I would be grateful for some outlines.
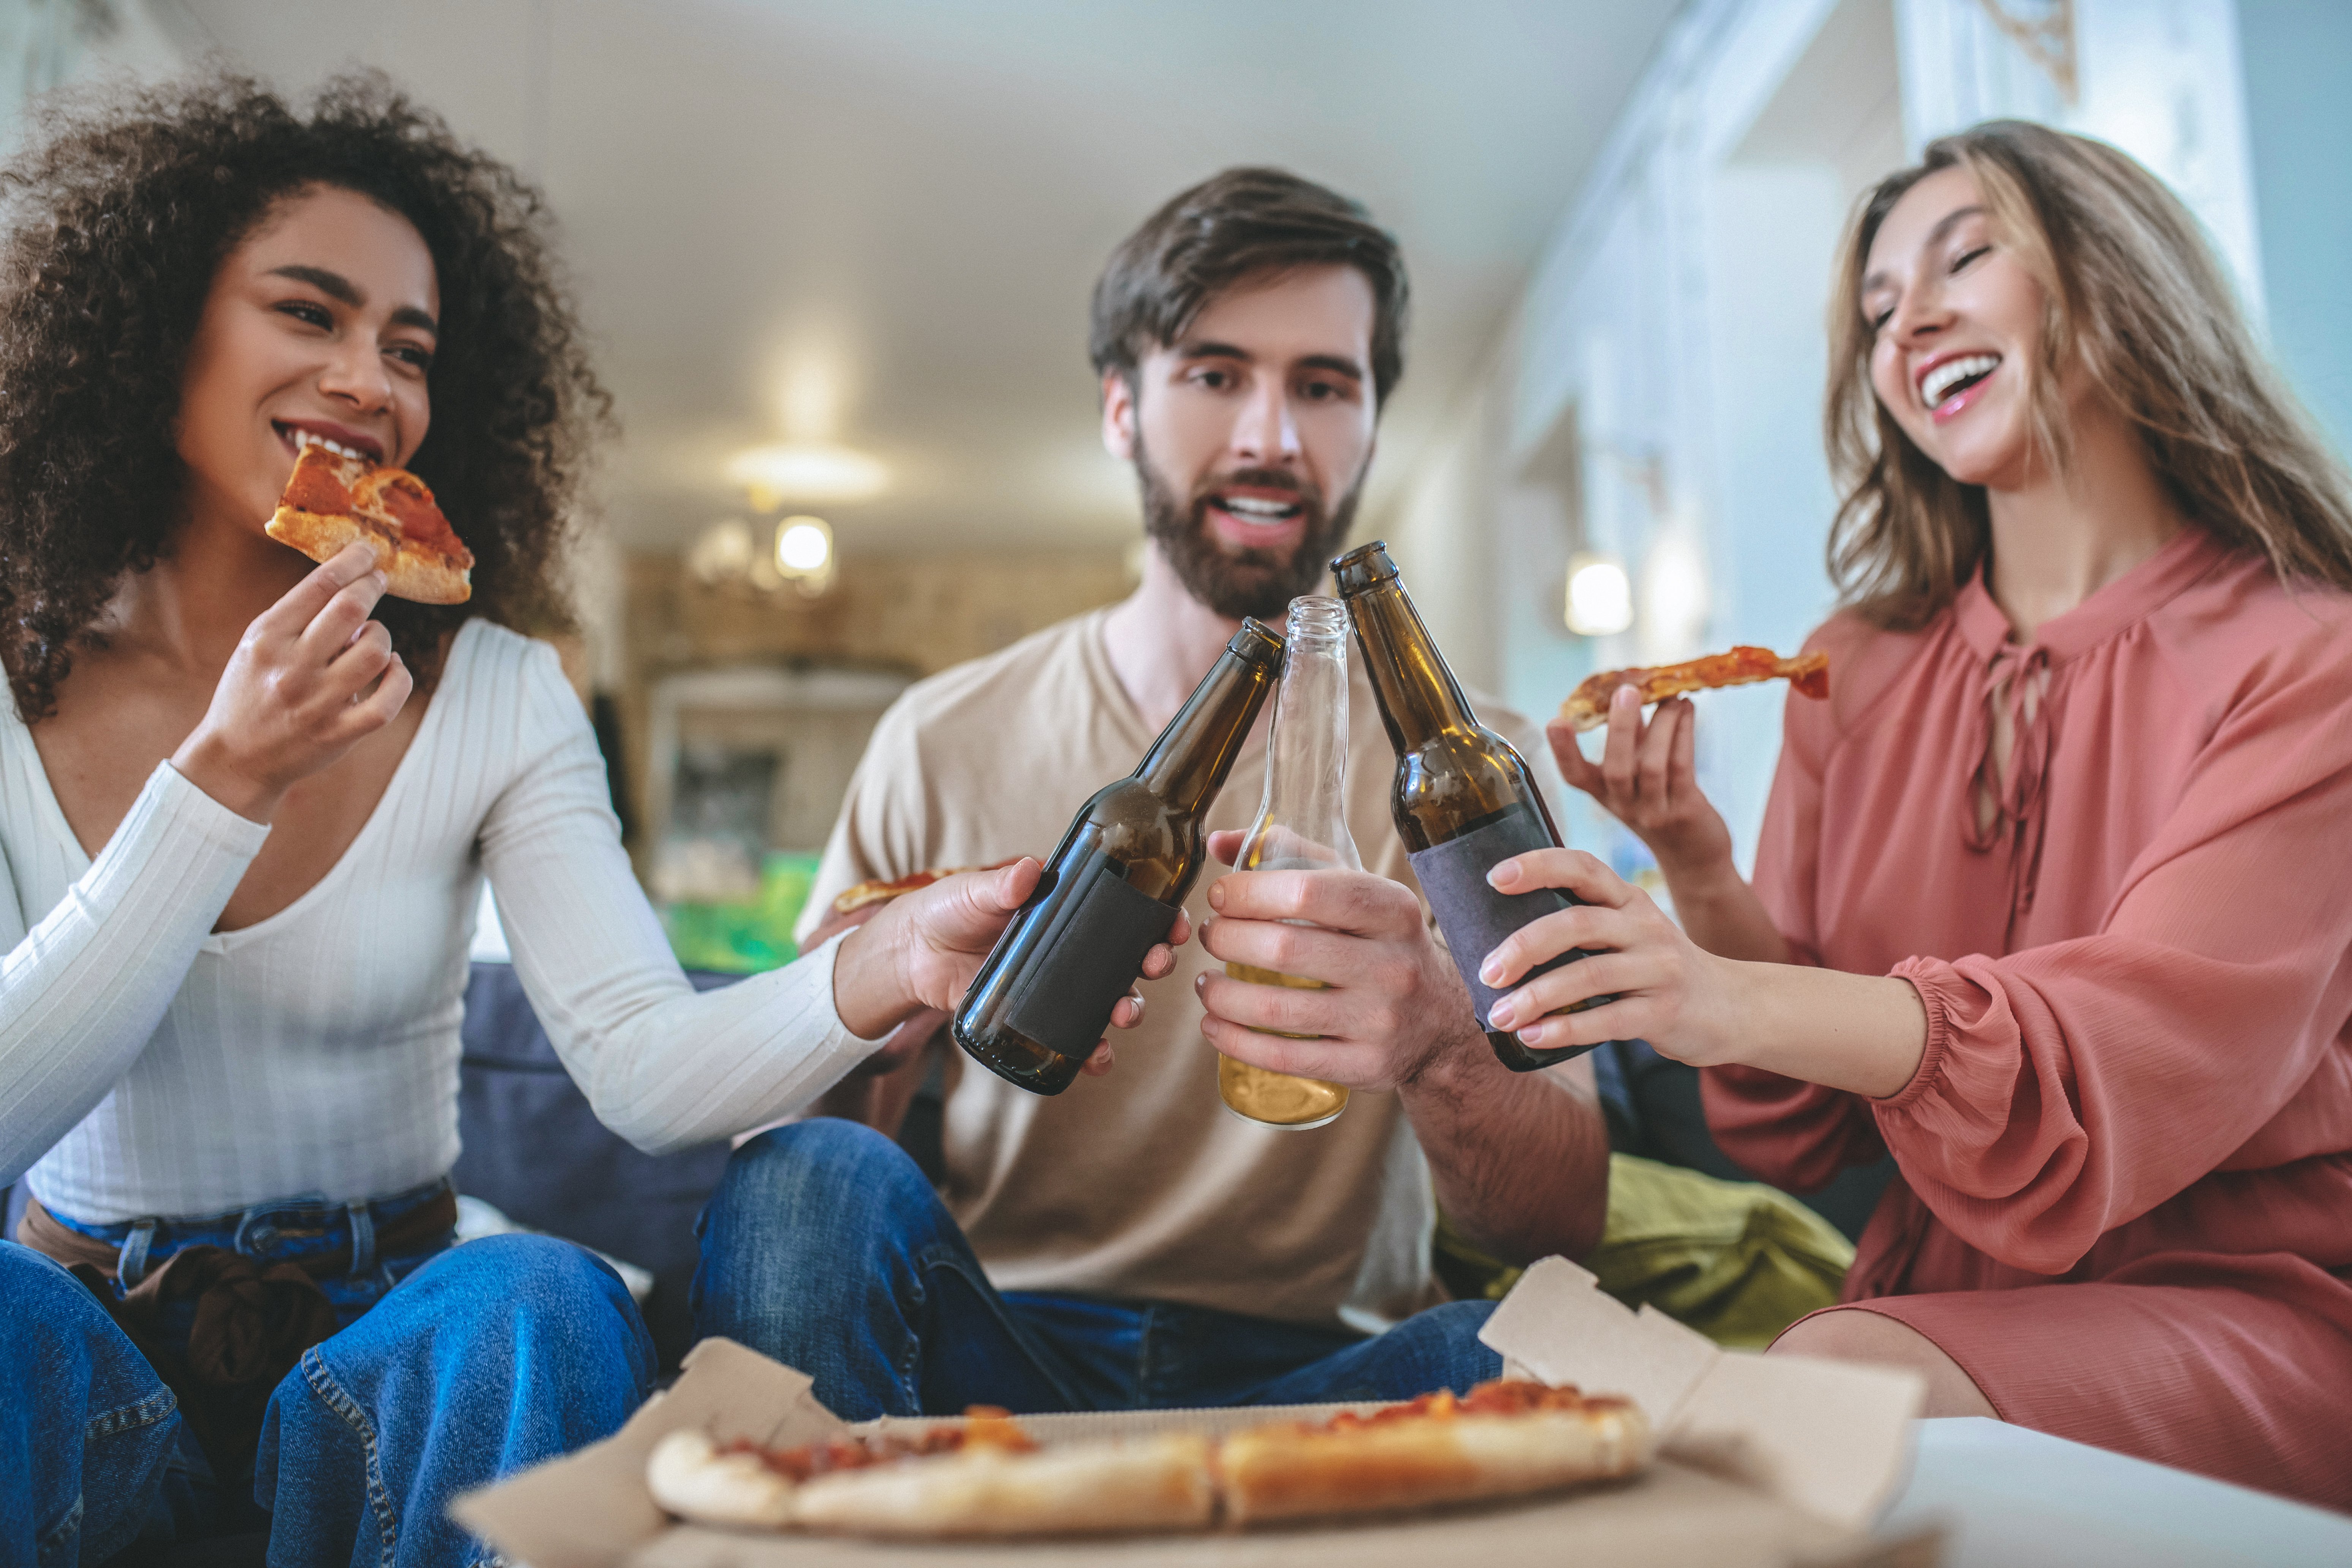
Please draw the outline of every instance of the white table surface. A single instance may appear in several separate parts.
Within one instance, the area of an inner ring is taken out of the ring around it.
[[[2352,1568],[2352,1518],[1981,1417],[1921,1421],[1913,1473],[1879,1526],[1882,1536],[1899,1536],[1935,1521],[1948,1527],[1944,1568],[2180,1568],[2243,1564],[2250,1568]]]

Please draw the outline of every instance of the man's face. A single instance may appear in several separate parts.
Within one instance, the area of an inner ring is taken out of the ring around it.
[[[1246,280],[1209,302],[1178,342],[1148,353],[1131,383],[1115,371],[1104,378],[1104,437],[1112,454],[1134,461],[1141,482],[1149,532],[1195,598],[1226,618],[1281,616],[1292,597],[1313,591],[1349,528],[1373,448],[1376,412],[1370,367],[1375,302],[1370,281],[1353,267],[1332,264]]]

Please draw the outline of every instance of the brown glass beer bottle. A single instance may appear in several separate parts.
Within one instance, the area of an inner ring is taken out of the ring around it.
[[[1137,978],[1150,946],[1165,940],[1206,858],[1202,822],[1270,690],[1283,658],[1284,640],[1258,621],[1249,618],[1130,776],[1098,790],[1074,819],[1034,889],[984,962],[952,1021],[954,1038],[972,1058],[1019,1087],[1050,1096],[1066,1088],[1107,1030],[1112,1011]]]
[[[1501,736],[1482,726],[1416,612],[1381,541],[1350,551],[1332,563],[1397,761],[1391,810],[1413,868],[1483,1026],[1503,994],[1482,984],[1476,971],[1499,942],[1529,921],[1581,901],[1559,889],[1507,896],[1490,887],[1486,875],[1496,863],[1524,851],[1561,845],[1559,833],[1520,754]],[[1580,1055],[1591,1046],[1531,1050],[1508,1031],[1486,1031],[1497,1058],[1515,1071],[1532,1071]],[[1530,972],[1517,983],[1587,955],[1573,949]],[[1613,999],[1601,995],[1570,1009],[1579,1012]]]

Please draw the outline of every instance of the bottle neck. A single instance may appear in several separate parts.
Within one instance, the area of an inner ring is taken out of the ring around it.
[[[1348,622],[1344,607],[1335,599],[1313,597],[1293,600],[1288,619],[1287,649],[1277,694],[1264,799],[1244,855],[1249,866],[1297,865],[1361,868],[1345,816],[1345,784],[1349,746]]]
[[[1221,787],[1273,683],[1273,668],[1228,650],[1221,658],[1149,750],[1134,774],[1175,814],[1202,814]]]
[[[1391,576],[1348,596],[1348,605],[1383,722],[1399,755],[1415,751],[1443,732],[1475,730],[1477,719],[1400,582]]]

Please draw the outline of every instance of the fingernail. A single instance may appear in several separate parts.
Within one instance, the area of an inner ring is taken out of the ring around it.
[[[1204,987],[1209,976],[1205,971],[1195,975],[1193,984],[1197,991]]]
[[[1519,868],[1515,861],[1507,860],[1490,869],[1487,879],[1491,886],[1499,889],[1507,888],[1518,879]]]
[[[1545,1032],[1543,1025],[1537,1025],[1519,1031],[1517,1037],[1522,1044],[1532,1047],[1541,1044]]]
[[[373,571],[369,574],[373,581],[373,584],[377,590],[381,591],[388,586],[388,575],[381,569]]]
[[[1479,972],[1480,980],[1490,986],[1500,985],[1506,967],[1497,957],[1490,956],[1482,966]]]
[[[1495,1005],[1489,1016],[1489,1027],[1497,1030],[1508,1029],[1516,1014],[1513,1002],[1507,998]]]
[[[1223,910],[1224,900],[1222,880],[1212,884],[1208,891],[1208,900],[1213,910]]]

